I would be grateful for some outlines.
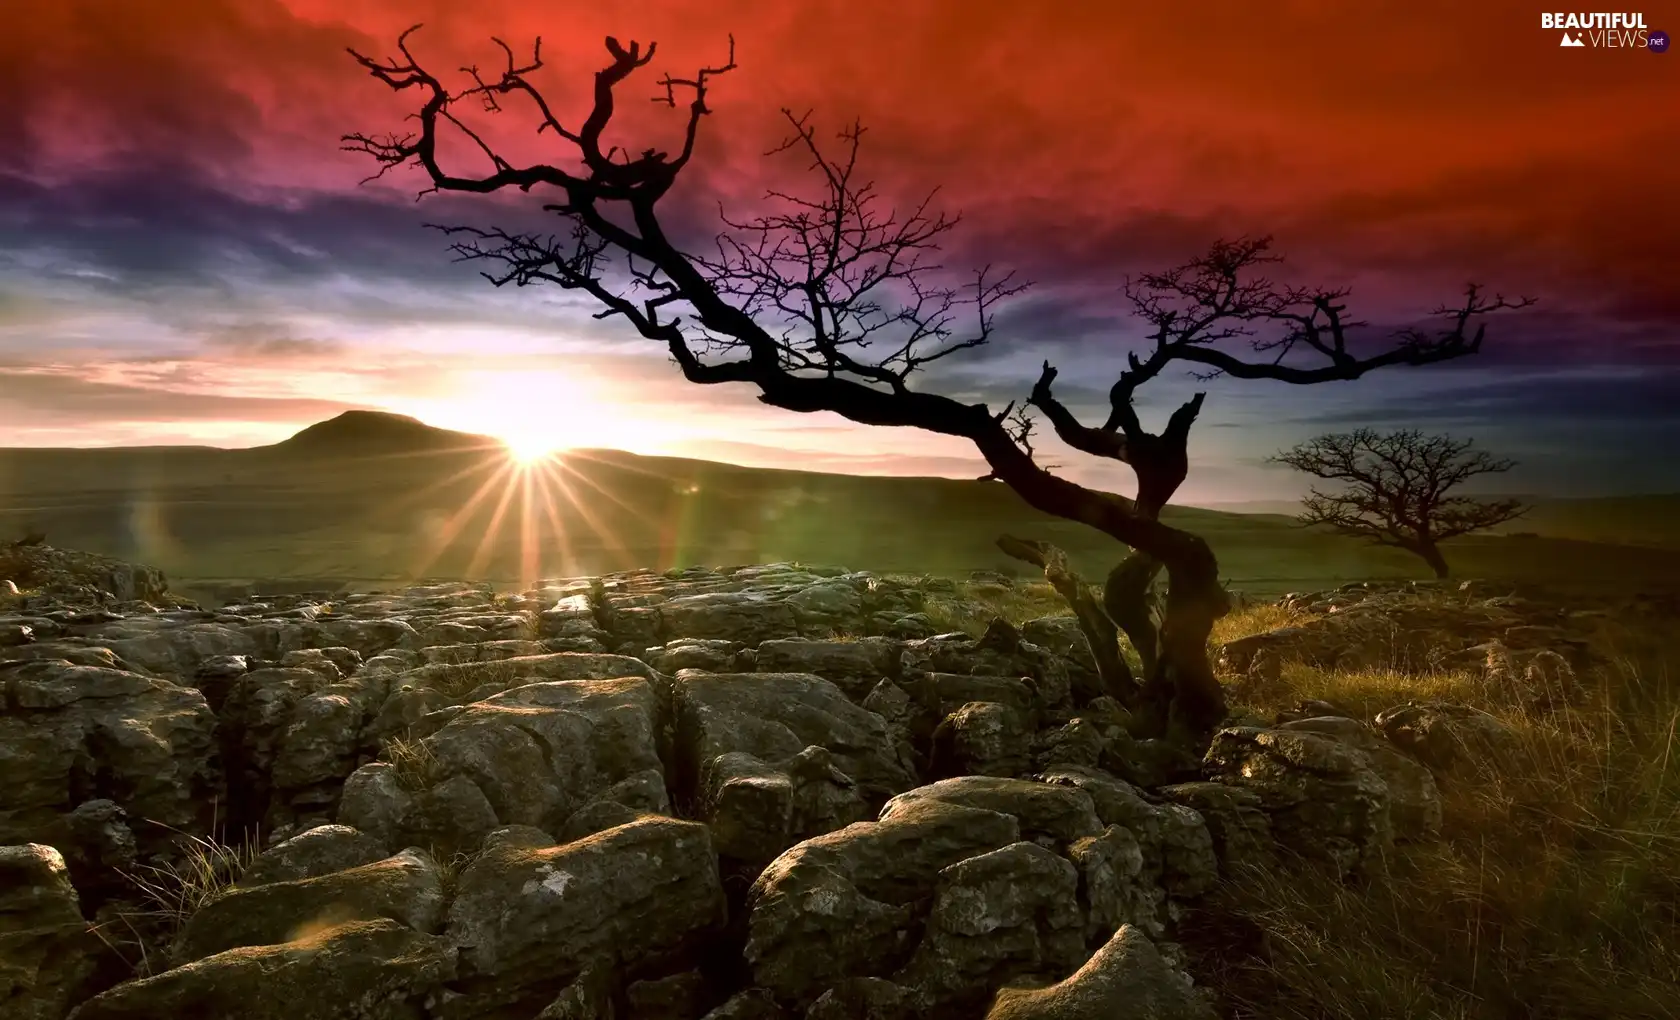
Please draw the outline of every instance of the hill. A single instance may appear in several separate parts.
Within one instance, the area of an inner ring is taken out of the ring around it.
[[[350,410],[330,419],[305,428],[286,440],[269,447],[256,448],[271,454],[314,456],[356,456],[418,454],[464,450],[500,449],[502,444],[490,437],[435,428],[409,416],[366,410]]]
[[[1530,505],[1525,515],[1496,529],[1496,533],[1508,535],[1529,535],[1625,545],[1680,548],[1680,493],[1608,497],[1562,498],[1517,494],[1512,495]],[[1262,500],[1254,501],[1207,503],[1204,508],[1230,513],[1293,516],[1300,511],[1300,501]]]
[[[942,478],[867,477],[765,469],[603,450],[576,450],[530,470],[522,470],[489,438],[437,429],[402,416],[349,412],[272,446],[243,450],[169,448],[0,450],[0,538],[43,529],[52,543],[155,564],[179,581],[290,578],[302,583],[363,584],[424,577],[460,577],[504,581],[631,569],[793,560],[856,565],[878,570],[955,575],[979,568],[1019,569],[992,545],[1001,532],[1046,539],[1067,548],[1079,569],[1099,579],[1123,550],[1085,527],[1039,514],[1001,484]],[[1423,576],[1422,566],[1405,555],[1299,527],[1287,517],[1170,506],[1166,520],[1209,538],[1231,584],[1262,595],[1367,578]],[[1604,585],[1660,583],[1680,577],[1680,549],[1664,553],[1575,537],[1481,536],[1450,544],[1448,555],[1461,575],[1565,579]],[[1591,514],[1577,510],[1577,531]]]

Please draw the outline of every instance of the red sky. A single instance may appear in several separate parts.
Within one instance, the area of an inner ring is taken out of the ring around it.
[[[412,194],[355,186],[373,167],[336,146],[342,132],[392,130],[411,106],[354,67],[345,45],[385,56],[400,29],[424,21],[414,49],[439,68],[498,61],[491,34],[523,50],[541,33],[549,83],[562,109],[576,112],[607,35],[660,43],[653,71],[683,74],[722,57],[732,31],[740,68],[719,81],[689,195],[750,203],[763,185],[779,107],[812,108],[825,125],[860,116],[870,128],[867,166],[889,192],[908,197],[934,185],[966,218],[955,255],[1017,267],[1040,283],[1041,300],[1075,294],[1083,314],[1102,317],[1123,272],[1171,264],[1220,236],[1273,232],[1299,272],[1354,286],[1368,318],[1398,322],[1451,298],[1468,277],[1542,297],[1544,316],[1509,320],[1503,350],[1450,384],[1494,395],[1481,429],[1538,452],[1583,429],[1520,413],[1525,393],[1573,394],[1593,429],[1611,428],[1603,405],[1631,379],[1648,390],[1622,409],[1658,406],[1677,390],[1680,246],[1680,54],[1559,45],[1533,5],[1421,3],[826,2],[388,3],[377,0],[61,0],[18,7],[0,43],[0,206],[0,373],[0,423],[33,443],[216,440],[260,442],[347,404],[454,410],[450,423],[469,427],[498,376],[430,393],[422,382],[462,368],[463,344],[416,338],[399,309],[419,287],[439,295],[447,252],[417,249],[390,225]],[[685,392],[659,357],[641,360],[564,307],[529,314],[463,269],[446,289],[461,309],[494,308],[501,324],[480,329],[472,357],[543,350],[543,337],[563,333],[545,364],[616,421],[638,416],[636,393],[668,393],[669,429],[704,437],[698,452],[771,462],[797,429],[813,451],[856,449],[855,432],[817,442],[811,421],[780,422],[740,394]],[[1415,405],[1446,384],[1370,377],[1357,394],[1216,390],[1197,440],[1231,483],[1252,486],[1261,447],[1304,437],[1351,406]],[[1121,350],[1110,330],[1067,333],[1067,302],[1025,307],[1014,339],[1022,364],[1055,349],[1101,378]],[[249,247],[259,228],[310,256],[347,203],[373,219],[355,221],[357,258],[303,273]],[[894,439],[871,466],[906,471],[964,451]],[[515,155],[544,158],[524,109],[501,116],[494,135]],[[77,409],[75,431],[19,389],[45,378]],[[670,137],[670,112],[629,102],[626,125]],[[1680,31],[1680,4],[1642,12],[1649,28]],[[627,445],[662,445],[645,416]],[[587,351],[563,341],[588,335],[607,346]]]

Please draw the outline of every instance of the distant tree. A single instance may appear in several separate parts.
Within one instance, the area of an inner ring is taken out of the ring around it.
[[[1470,478],[1507,471],[1515,464],[1472,449],[1473,441],[1406,430],[1382,433],[1362,428],[1352,432],[1320,436],[1284,452],[1272,459],[1320,479],[1345,483],[1343,490],[1329,494],[1313,488],[1298,519],[1309,525],[1325,525],[1342,534],[1413,552],[1427,563],[1439,579],[1449,577],[1449,566],[1438,546],[1443,541],[1493,527],[1520,517],[1528,508],[1518,499],[1481,500],[1447,494]]]
[[[401,135],[346,134],[344,147],[370,156],[381,166],[370,181],[397,167],[418,167],[430,183],[420,194],[542,190],[562,227],[555,235],[444,225],[458,257],[494,267],[483,275],[497,286],[547,284],[581,292],[663,349],[693,384],[748,384],[764,404],[799,413],[827,411],[866,425],[914,428],[968,440],[999,480],[1040,511],[1090,526],[1131,548],[1096,604],[1059,551],[1043,543],[1000,538],[1009,554],[1039,565],[1075,607],[1100,664],[1105,691],[1130,707],[1144,732],[1203,738],[1225,717],[1223,694],[1208,658],[1213,623],[1230,608],[1207,542],[1158,518],[1188,471],[1187,437],[1205,396],[1200,392],[1173,413],[1160,433],[1147,432],[1132,403],[1136,390],[1175,364],[1204,373],[1303,384],[1355,379],[1378,367],[1435,363],[1475,353],[1482,342],[1481,315],[1529,303],[1488,296],[1472,284],[1440,328],[1403,330],[1363,352],[1339,290],[1285,288],[1255,274],[1273,261],[1267,238],[1223,241],[1183,266],[1128,282],[1125,293],[1152,330],[1143,357],[1131,352],[1109,394],[1110,412],[1102,426],[1084,425],[1051,391],[1057,372],[1047,361],[1025,401],[996,410],[911,386],[918,370],[991,342],[995,308],[1027,285],[986,266],[960,282],[933,259],[957,218],[930,209],[932,196],[906,209],[884,208],[874,185],[857,172],[861,125],[841,129],[834,147],[820,140],[809,114],[782,110],[790,133],[772,152],[803,159],[816,186],[806,194],[770,190],[764,211],[743,219],[721,213],[722,233],[703,246],[672,234],[692,218],[664,214],[659,205],[690,161],[715,81],[736,67],[733,40],[724,63],[656,82],[654,102],[685,109],[677,152],[604,145],[623,81],[653,60],[655,47],[606,39],[607,64],[595,73],[591,105],[580,123],[565,123],[530,79],[542,64],[539,40],[524,63],[498,38],[503,67],[491,72],[466,67],[461,87],[452,90],[421,63],[408,44],[416,26],[399,36],[396,57],[380,60],[350,51],[361,67],[387,87],[416,96],[415,130]],[[1028,407],[1043,415],[1074,450],[1128,464],[1139,481],[1135,500],[1087,488],[1055,475],[1033,456]],[[555,140],[556,162],[515,165],[465,119],[471,106],[497,114],[510,99],[530,103],[539,135]],[[438,136],[447,130],[456,150],[482,158],[478,173],[442,165]],[[1141,682],[1117,652],[1122,631],[1143,663]],[[1151,585],[1163,570],[1168,581],[1164,604],[1155,612]]]

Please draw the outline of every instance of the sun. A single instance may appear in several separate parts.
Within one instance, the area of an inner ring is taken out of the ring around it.
[[[529,467],[553,458],[563,447],[550,436],[535,434],[497,436],[505,447],[510,458],[520,467]]]
[[[515,465],[526,467],[552,459],[558,452],[580,446],[603,445],[604,434],[620,416],[609,413],[581,380],[562,372],[538,370],[529,371],[477,370],[456,373],[446,394],[427,401],[415,416],[438,426],[488,436],[500,442]]]

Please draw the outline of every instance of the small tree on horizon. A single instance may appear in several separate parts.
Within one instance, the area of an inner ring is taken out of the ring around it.
[[[1213,623],[1230,609],[1212,549],[1201,537],[1161,522],[1159,514],[1186,477],[1188,435],[1206,394],[1196,393],[1155,434],[1139,420],[1133,395],[1169,367],[1294,384],[1356,379],[1372,369],[1448,361],[1480,350],[1486,313],[1528,305],[1468,286],[1460,303],[1435,309],[1443,324],[1401,330],[1367,347],[1338,289],[1285,287],[1260,275],[1277,258],[1267,238],[1221,241],[1183,266],[1128,281],[1124,294],[1151,329],[1142,353],[1126,352],[1102,425],[1086,425],[1051,392],[1058,371],[1046,360],[1026,399],[999,409],[922,389],[923,369],[991,342],[995,309],[1027,285],[985,266],[962,281],[937,261],[942,239],[959,221],[931,208],[931,198],[892,209],[857,167],[863,127],[852,122],[831,142],[820,139],[809,115],[782,109],[790,133],[775,150],[803,160],[814,186],[806,193],[769,190],[764,211],[738,219],[721,213],[722,230],[711,244],[677,236],[684,213],[659,206],[691,159],[715,80],[736,67],[733,40],[724,63],[656,81],[651,99],[684,112],[675,151],[604,143],[625,80],[652,61],[656,47],[606,38],[607,62],[594,76],[591,106],[581,121],[564,121],[530,78],[543,66],[539,40],[525,63],[498,38],[504,66],[491,72],[468,66],[462,86],[451,90],[415,56],[408,42],[417,25],[399,36],[396,57],[380,60],[350,50],[358,64],[387,88],[416,95],[415,129],[405,134],[346,134],[343,147],[372,156],[381,168],[418,167],[432,191],[478,194],[540,189],[561,226],[552,234],[444,225],[459,259],[486,263],[493,285],[550,285],[580,292],[666,353],[690,383],[752,386],[762,403],[796,413],[829,412],[864,425],[916,429],[969,440],[999,482],[1041,512],[1089,526],[1130,547],[1097,602],[1051,545],[1002,536],[998,544],[1011,556],[1039,565],[1073,607],[1099,665],[1105,692],[1130,708],[1144,733],[1204,738],[1225,718],[1224,693],[1209,659]],[[1136,499],[1084,487],[1053,473],[1033,455],[1031,407],[1075,451],[1127,464],[1139,480]],[[497,114],[510,99],[529,102],[539,134],[558,149],[556,161],[518,165],[499,153],[464,118],[463,104]],[[440,156],[441,130],[482,162],[474,173],[446,168]],[[1117,648],[1122,632],[1137,651],[1143,675],[1135,678]],[[1168,579],[1164,603],[1156,614],[1151,588],[1162,571]]]
[[[1368,428],[1350,432],[1321,435],[1270,459],[1323,480],[1346,483],[1342,491],[1329,493],[1312,488],[1297,519],[1306,525],[1324,525],[1343,535],[1363,539],[1373,544],[1406,550],[1423,559],[1441,580],[1450,576],[1450,567],[1439,547],[1441,542],[1509,522],[1529,509],[1519,499],[1478,499],[1447,494],[1473,477],[1506,472],[1516,464],[1473,449],[1473,441],[1408,429],[1381,433]]]

